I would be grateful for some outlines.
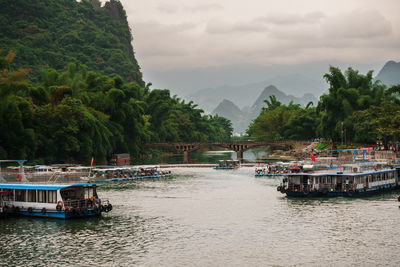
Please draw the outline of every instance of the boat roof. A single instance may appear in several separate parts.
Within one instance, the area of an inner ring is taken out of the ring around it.
[[[0,160],[0,163],[17,163],[15,162],[19,163],[23,163],[27,161],[28,160]]]
[[[66,188],[70,187],[87,186],[104,185],[107,183],[91,183],[71,184],[21,184],[0,183],[0,188],[5,189],[21,189],[42,190],[57,190]]]
[[[354,173],[356,172],[347,172],[335,171],[327,172],[307,173],[292,173],[286,175],[288,176],[314,176],[312,177],[321,176],[326,176],[330,175],[341,176],[357,176],[370,175],[382,173],[392,172],[397,171],[394,169],[383,169],[385,170],[381,170],[375,171],[373,170],[361,172]]]

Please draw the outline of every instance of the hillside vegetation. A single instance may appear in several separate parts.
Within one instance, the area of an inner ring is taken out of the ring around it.
[[[263,140],[275,140],[288,139],[303,140],[315,137],[322,137],[336,141],[341,141],[365,143],[373,143],[377,140],[382,140],[386,142],[396,142],[400,140],[400,102],[399,97],[400,85],[393,86],[388,88],[379,81],[373,81],[372,70],[365,75],[363,75],[349,67],[344,73],[338,68],[331,66],[329,72],[323,76],[330,85],[329,92],[321,96],[316,108],[310,105],[304,108],[294,104],[282,105],[274,96],[265,102],[267,106],[249,127],[248,132],[254,139]]]
[[[5,56],[9,50],[14,50],[17,55],[12,65],[13,69],[28,68],[32,69],[30,76],[35,80],[39,80],[41,71],[50,67],[59,70],[65,70],[69,63],[74,63],[78,66],[82,64],[91,70],[108,75],[118,74],[125,80],[144,86],[139,66],[135,58],[131,43],[132,37],[126,18],[126,14],[120,2],[112,0],[106,3],[104,7],[100,7],[100,2],[94,0],[90,1],[84,0],[80,2],[73,0],[0,0],[0,45],[1,55]]]

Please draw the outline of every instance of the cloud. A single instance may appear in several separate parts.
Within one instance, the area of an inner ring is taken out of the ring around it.
[[[323,29],[327,36],[334,36],[337,38],[356,39],[354,38],[363,39],[367,39],[369,40],[373,38],[380,37],[389,36],[392,32],[392,26],[389,20],[386,19],[382,14],[375,10],[355,10],[346,14],[341,14],[333,17],[328,20],[322,25]]]
[[[259,17],[255,19],[256,22],[268,24],[281,25],[307,24],[318,23],[318,22],[326,17],[326,15],[321,12],[315,12],[311,13],[308,13],[304,15],[294,14],[276,14],[270,15],[263,17]]]
[[[220,5],[218,4],[200,4],[202,5],[185,6],[184,9],[185,12],[197,13],[213,11],[217,11],[225,9]]]
[[[257,64],[261,65],[282,64],[294,64],[314,61],[329,60],[337,60],[362,62],[384,60],[397,53],[400,41],[398,29],[383,14],[376,10],[361,10],[357,9],[346,13],[332,14],[318,12],[299,14],[287,14],[259,16],[248,19],[236,19],[232,17],[211,18],[200,20],[187,20],[191,23],[164,24],[156,21],[138,22],[133,23],[134,43],[135,51],[142,68],[153,69],[162,69],[219,66],[223,66],[235,64]]]
[[[157,10],[158,10],[163,13],[170,14],[174,14],[178,12],[179,10],[180,9],[176,6],[165,3],[162,3],[158,5]]]
[[[229,23],[218,20],[212,20],[207,23],[206,28],[206,32],[213,34],[239,33],[256,33],[265,32],[269,29],[266,25],[259,23],[255,22],[257,21],[243,22],[239,22]]]

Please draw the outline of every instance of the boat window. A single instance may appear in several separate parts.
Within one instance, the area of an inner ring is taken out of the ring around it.
[[[21,189],[16,189],[15,192],[15,201],[25,202],[25,191],[27,190]]]
[[[51,203],[56,203],[57,201],[57,191],[55,190],[49,190],[48,193],[48,201],[46,202]]]
[[[38,202],[42,203],[46,203],[47,201],[46,195],[46,191],[44,190],[39,190],[37,191],[38,195]]]
[[[93,188],[89,188],[91,187],[87,188],[86,193],[88,194],[84,197],[86,198],[90,198],[94,195],[93,192]]]
[[[36,202],[36,190],[27,190],[28,192],[28,202]]]

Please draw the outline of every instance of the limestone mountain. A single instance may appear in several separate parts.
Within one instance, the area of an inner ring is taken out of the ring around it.
[[[379,72],[377,76],[376,75],[376,80],[380,80],[384,85],[390,86],[400,84],[400,62],[390,61],[388,61]]]
[[[247,128],[248,124],[247,123],[247,113],[242,112],[237,105],[236,105],[232,102],[228,100],[224,99],[212,112],[213,115],[217,115],[223,117],[230,120],[232,122],[232,126],[236,132],[244,132]]]
[[[263,107],[266,107],[265,100],[269,100],[270,96],[274,95],[281,103],[286,105],[290,103],[291,101],[295,104],[299,104],[302,106],[306,106],[309,102],[313,102],[315,105],[319,100],[313,95],[308,93],[302,96],[304,97],[296,97],[292,95],[287,95],[283,92],[277,89],[274,85],[270,85],[263,90],[252,106],[248,115],[248,119],[251,121],[257,117],[261,111]]]
[[[231,101],[225,99],[214,109],[212,113],[213,115],[217,114],[230,120],[235,132],[245,132],[252,120],[254,120],[260,113],[263,107],[266,107],[264,100],[269,100],[271,95],[275,95],[278,101],[282,103],[288,105],[292,100],[294,104],[299,104],[302,106],[306,106],[309,102],[313,102],[315,105],[318,101],[317,98],[311,94],[306,94],[301,97],[296,97],[292,95],[287,95],[283,92],[277,89],[274,85],[270,85],[264,89],[255,101],[251,107],[247,106],[240,110],[240,109],[236,104]]]
[[[116,0],[107,1],[102,7],[99,0],[84,0],[80,1],[72,0],[1,0],[0,19],[0,56],[5,56],[11,50],[15,51],[16,55],[13,65],[14,69],[27,68],[32,70],[31,79],[38,80],[42,69],[53,68],[57,70],[64,70],[71,62],[79,66],[84,65],[89,69],[107,75],[120,75],[124,80],[137,83],[144,87],[140,68],[136,60],[131,42],[132,36],[127,20],[125,11],[121,3]]]

